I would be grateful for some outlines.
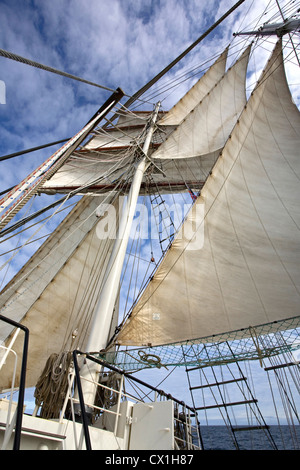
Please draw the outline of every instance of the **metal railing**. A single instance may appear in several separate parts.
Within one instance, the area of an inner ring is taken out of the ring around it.
[[[79,406],[82,428],[81,435],[77,437],[75,424],[74,431],[75,448],[82,449],[84,440],[87,451],[92,449],[89,428],[90,423],[86,408],[94,409],[99,416],[114,416],[112,431],[116,437],[120,416],[120,411],[122,400],[133,400],[137,403],[144,403],[144,399],[123,390],[124,382],[126,378],[137,385],[148,389],[147,398],[150,393],[154,392],[155,396],[154,401],[165,399],[173,401],[175,410],[174,415],[174,431],[180,427],[182,434],[174,432],[174,448],[179,450],[188,449],[201,449],[200,445],[194,445],[194,438],[199,441],[199,429],[196,417],[196,425],[193,426],[191,416],[196,416],[195,410],[172,396],[131,375],[92,355],[77,351],[73,351],[73,370],[69,373],[68,390],[60,415],[60,422],[62,422],[66,413],[68,405],[74,423],[79,421],[74,405]],[[15,432],[13,446],[13,450],[19,450],[20,448],[25,389],[26,371],[28,350],[29,330],[20,324],[0,315],[0,320],[14,326],[16,329],[8,346],[0,345],[4,352],[0,361],[0,370],[5,363],[9,354],[14,355],[12,370],[12,382],[11,393],[8,408],[7,420],[2,449],[6,449],[14,430]],[[116,373],[119,380],[117,386],[112,387],[103,383],[94,384],[109,394],[115,394],[115,406],[109,408],[105,405],[101,405],[85,403],[81,386],[82,377],[80,375],[80,370],[78,362],[78,356],[95,362],[112,373]],[[12,394],[15,390],[15,382],[18,360],[18,356],[12,348],[21,330],[25,332],[20,374],[18,402],[12,418]],[[74,384],[76,380],[76,396],[74,396]],[[37,408],[33,414],[37,415]]]
[[[17,366],[17,355],[12,349],[14,343],[20,331],[23,330],[24,334],[23,351],[22,356],[20,377],[18,399],[17,407],[11,420],[10,419],[12,400],[12,394],[11,394],[9,406],[7,424],[2,448],[6,446],[11,436],[14,428],[15,430],[14,441],[13,446],[13,450],[20,450],[20,446],[22,425],[25,389],[26,373],[28,351],[29,335],[29,330],[25,326],[18,323],[1,315],[0,316],[0,320],[17,328],[8,347],[1,346],[1,348],[5,350],[5,352],[0,364],[0,371],[3,366],[7,358],[10,353],[15,355],[13,375],[13,384],[11,388],[12,392],[14,390],[14,386]]]
[[[183,403],[182,407],[182,411],[180,412],[178,407],[175,407],[174,414],[174,448],[180,450],[201,450],[200,442],[199,427],[198,429],[197,420],[193,426],[192,421],[191,410],[187,408]],[[197,444],[193,443],[196,439]]]
[[[73,359],[74,371],[70,374],[69,381],[69,391],[67,395],[61,412],[60,419],[62,420],[64,416],[69,402],[71,406],[71,413],[73,421],[76,421],[74,405],[79,405],[82,424],[82,434],[77,441],[77,448],[81,447],[84,438],[87,451],[92,449],[89,431],[89,418],[87,414],[87,408],[93,409],[99,415],[104,414],[112,414],[115,418],[112,432],[116,435],[120,416],[121,416],[120,409],[122,399],[134,399],[136,403],[144,403],[143,399],[140,399],[128,392],[122,391],[125,377],[137,385],[143,387],[155,393],[155,401],[159,398],[172,400],[176,406],[174,420],[174,430],[180,426],[182,435],[174,434],[174,448],[179,450],[188,449],[201,449],[200,444],[195,444],[194,441],[200,442],[199,435],[199,429],[196,417],[196,424],[192,426],[192,416],[196,415],[195,410],[172,396],[129,374],[99,359],[92,355],[78,351],[73,351]],[[81,380],[89,380],[81,377],[78,362],[78,356],[83,356],[86,360],[90,360],[97,363],[112,372],[118,373],[119,381],[118,387],[114,388],[99,382],[93,384],[103,390],[116,395],[116,402],[114,408],[110,408],[93,404],[85,403],[82,391]],[[75,397],[71,390],[75,379],[77,392]],[[179,413],[179,407],[183,410]]]

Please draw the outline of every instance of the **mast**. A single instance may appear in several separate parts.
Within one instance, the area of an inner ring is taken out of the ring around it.
[[[106,347],[109,336],[114,309],[119,287],[120,279],[135,210],[144,173],[149,164],[148,153],[152,137],[155,130],[155,126],[160,106],[160,101],[156,106],[150,121],[146,138],[143,147],[143,156],[137,164],[134,176],[127,200],[122,210],[122,214],[118,231],[108,265],[101,293],[93,315],[91,333],[87,346],[87,351],[91,352],[100,350]],[[94,384],[90,382],[91,380],[97,381],[97,375],[99,370],[99,366],[93,362],[94,366],[83,367],[80,375],[90,381],[83,381],[82,386],[85,403],[90,405],[94,403],[96,388]]]
[[[124,96],[124,92],[119,87],[100,108],[88,123],[73,137],[42,164],[4,196],[0,201],[0,231],[12,219],[34,194],[36,194],[43,184],[48,179],[59,169],[72,153],[85,139],[89,134],[99,123],[113,108],[120,100]]]

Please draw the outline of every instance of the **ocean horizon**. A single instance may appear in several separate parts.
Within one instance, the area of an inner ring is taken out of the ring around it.
[[[293,426],[285,425],[269,425],[268,433],[266,429],[256,429],[249,431],[241,431],[233,433],[223,424],[215,424],[213,425],[206,425],[200,426],[200,429],[204,450],[300,450],[300,425]]]

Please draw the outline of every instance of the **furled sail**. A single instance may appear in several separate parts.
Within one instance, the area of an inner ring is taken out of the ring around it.
[[[300,233],[299,187],[300,165],[299,151],[300,145],[300,114],[291,97],[284,72],[281,41],[279,41],[247,105],[231,133],[221,155],[206,182],[183,227],[195,225],[184,237],[179,234],[123,326],[116,340],[120,345],[157,345],[209,336],[293,317],[299,315],[300,297]]]
[[[29,354],[26,384],[30,386],[36,385],[36,381],[45,365],[46,361],[51,354],[70,349],[72,343],[73,349],[77,347],[84,347],[90,327],[90,318],[99,295],[99,291],[114,239],[114,234],[107,234],[106,238],[100,233],[98,224],[101,219],[96,217],[96,211],[99,205],[103,200],[103,196],[93,197],[86,196],[79,201],[71,212],[6,287],[1,294],[1,314],[21,323],[29,328],[30,332]],[[11,387],[11,364],[9,358],[5,367],[1,372],[0,390]],[[2,325],[0,340],[7,344],[10,340],[11,327]],[[22,356],[23,339],[21,333],[13,347],[18,355]],[[116,212],[118,214],[118,202],[115,202]],[[79,333],[72,338],[72,334],[75,330]],[[106,202],[114,203],[111,199]]]

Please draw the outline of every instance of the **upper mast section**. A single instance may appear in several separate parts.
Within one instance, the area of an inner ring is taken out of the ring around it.
[[[276,36],[281,39],[284,35],[288,34],[291,43],[298,63],[300,67],[300,60],[297,53],[297,50],[294,44],[292,34],[300,31],[300,20],[299,15],[300,9],[296,10],[294,14],[288,18],[285,18],[282,10],[280,6],[278,1],[276,0],[277,5],[282,19],[282,22],[267,24],[269,23],[264,23],[261,27],[254,31],[243,32],[237,33],[233,33],[233,37],[240,36],[250,36],[263,37]]]
[[[262,36],[266,36],[277,35],[278,37],[282,37],[286,34],[293,32],[300,31],[300,19],[296,19],[294,20],[287,20],[283,22],[279,23],[269,24],[265,24],[256,31],[242,32],[238,33],[234,33],[233,36],[249,35]]]

